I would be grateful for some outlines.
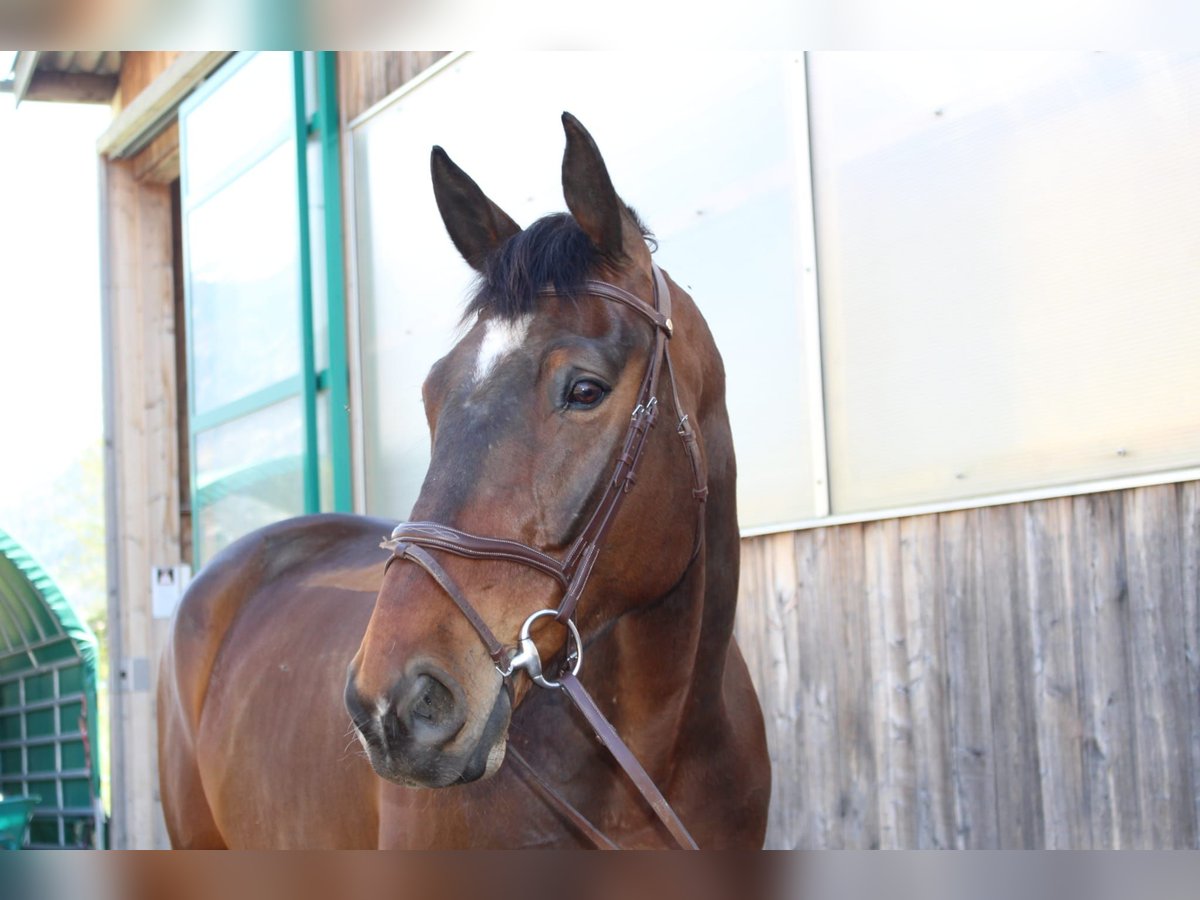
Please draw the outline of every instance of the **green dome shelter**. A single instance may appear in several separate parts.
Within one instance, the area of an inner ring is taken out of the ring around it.
[[[98,643],[92,631],[82,622],[51,578],[17,542],[0,529],[0,790],[5,798],[39,796],[29,831],[29,846],[50,848],[101,847],[97,825],[103,819],[96,752],[98,740],[97,689]]]

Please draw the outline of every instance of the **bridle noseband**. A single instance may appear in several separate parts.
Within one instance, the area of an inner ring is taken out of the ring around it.
[[[561,560],[518,541],[474,535],[437,522],[410,522],[399,524],[381,546],[393,552],[384,569],[404,558],[422,568],[447,594],[478,633],[505,682],[522,669],[541,687],[562,689],[583,714],[681,847],[697,848],[694,841],[639,762],[633,756],[576,677],[582,662],[582,642],[573,616],[619,508],[635,484],[638,467],[659,414],[658,385],[664,367],[678,421],[677,432],[685,448],[693,476],[692,496],[697,502],[696,536],[685,573],[700,552],[704,533],[704,504],[709,490],[696,434],[680,402],[668,345],[674,331],[669,290],[663,272],[653,263],[653,305],[611,283],[593,280],[585,283],[584,292],[622,304],[648,320],[655,329],[654,345],[620,453],[598,505]],[[455,582],[429,551],[445,552],[468,559],[505,561],[524,565],[558,581],[564,592],[558,608],[535,611],[523,622],[515,649],[500,642]],[[535,621],[552,616],[568,628],[567,657],[555,681],[546,677],[530,631]],[[512,756],[533,776],[536,785],[590,837],[601,846],[615,846],[540,778],[515,751]]]

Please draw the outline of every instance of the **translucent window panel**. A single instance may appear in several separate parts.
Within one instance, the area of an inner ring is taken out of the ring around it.
[[[28,669],[34,667],[27,653],[21,652],[7,655],[0,656],[0,673],[5,675]]]
[[[196,457],[199,542],[202,563],[243,534],[278,520],[304,513],[303,470],[303,413],[301,399],[297,396],[198,434],[195,439]]]
[[[17,598],[18,602],[12,602],[6,605],[3,614],[8,617],[13,627],[13,632],[19,636],[10,643],[18,646],[27,643],[36,643],[43,639],[46,633],[40,629],[38,623],[35,619],[28,601],[20,599],[25,593],[25,588],[18,588],[14,585],[5,585],[9,590],[9,595]],[[49,633],[53,634],[54,628]]]
[[[54,695],[54,677],[52,672],[39,673],[41,674],[25,677],[25,702],[30,703],[50,698]]]
[[[333,469],[330,442],[331,427],[329,422],[330,406],[330,392],[325,390],[317,392],[316,399],[318,478],[319,502],[319,512],[333,512]]]
[[[227,188],[189,213],[186,233],[192,339],[194,410],[200,414],[299,373],[301,359],[298,230],[293,142],[287,142]]]
[[[66,779],[62,781],[63,799],[63,806],[70,808],[86,808],[91,805],[90,785],[86,779]]]
[[[1058,54],[817,54],[809,67],[833,511],[863,511],[1178,468],[1200,463],[1200,301],[1200,127],[1200,58],[1168,55]]]
[[[81,741],[72,741],[61,744],[62,769],[82,769],[87,767],[87,758],[84,745]]]
[[[62,703],[59,708],[59,723],[60,733],[75,733],[81,731],[81,721],[83,717],[82,703],[76,702]]]
[[[57,817],[37,818],[32,821],[29,828],[29,843],[34,844],[57,844],[59,840],[59,822]],[[57,804],[42,802],[37,806],[52,806]]]
[[[728,398],[739,461],[739,512],[744,528],[813,516],[816,503],[806,368],[798,244],[804,215],[798,185],[799,112],[803,109],[803,60],[796,55],[730,54],[713,66],[711,55],[651,57],[626,54],[478,54],[465,56],[360,126],[353,135],[364,386],[364,443],[368,510],[405,517],[414,501],[428,463],[428,437],[419,387],[431,364],[450,347],[473,274],[458,256],[442,228],[429,181],[430,145],[439,144],[521,225],[565,208],[561,190],[562,110],[576,114],[597,139],[619,192],[635,207],[659,238],[658,262],[691,292],[712,327],[728,371]],[[630,103],[627,98],[646,95],[650,84],[659,102]]]
[[[65,640],[37,648],[34,653],[39,663],[45,664],[76,657],[77,652],[70,640]]]
[[[59,669],[59,688],[60,694],[64,694],[79,692],[83,690],[83,671],[81,666],[70,666]]]
[[[57,770],[56,750],[54,744],[31,745],[27,750],[28,768],[29,773],[43,773]]]
[[[55,722],[54,709],[39,709],[26,713],[26,737],[36,737],[49,736],[55,734]]]
[[[58,787],[56,781],[30,781],[28,785],[28,794],[38,796],[41,800],[35,805],[39,808],[52,808],[58,806]]]
[[[18,747],[0,750],[0,773],[13,774],[23,774],[23,757],[21,748]]]
[[[290,52],[258,52],[211,95],[184,116],[187,152],[183,160],[186,203],[207,195],[291,133],[293,118],[292,56]]]
[[[306,149],[306,158],[310,255],[311,285],[314,343],[313,348],[314,368],[318,373],[329,366],[329,323],[328,318],[327,263],[325,252],[325,205],[321,146],[318,140],[311,139]]]

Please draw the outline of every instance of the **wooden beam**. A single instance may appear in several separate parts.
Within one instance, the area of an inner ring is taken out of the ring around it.
[[[184,52],[157,78],[144,90],[129,102],[99,139],[97,148],[100,155],[113,159],[126,158],[141,149],[172,121],[176,110],[181,101],[230,55],[230,51]]]
[[[110,493],[109,633],[112,671],[109,683],[111,709],[112,846],[124,849],[150,849],[168,846],[157,791],[155,707],[155,663],[167,639],[168,623],[152,616],[150,578],[151,566],[177,564],[181,555],[180,532],[176,344],[173,215],[170,187],[136,181],[133,161],[101,161],[101,252],[106,382],[106,432]],[[148,666],[148,683],[135,677],[139,666]]]
[[[22,99],[32,101],[57,101],[104,104],[110,103],[116,90],[118,82],[116,77],[79,73],[71,73],[48,71],[37,71],[26,89]]]
[[[166,185],[179,178],[180,172],[179,141],[178,122],[173,122],[137,154],[130,159],[135,179],[139,182]]]
[[[36,69],[38,60],[41,55],[40,51],[19,51],[14,64],[13,73],[13,86],[12,90],[16,104],[20,103],[24,96]]]

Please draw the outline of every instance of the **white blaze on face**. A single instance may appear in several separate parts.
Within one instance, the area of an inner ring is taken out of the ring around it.
[[[531,316],[525,315],[513,321],[491,320],[487,321],[485,334],[480,346],[474,373],[475,381],[481,381],[487,377],[502,358],[521,346],[527,336]]]

